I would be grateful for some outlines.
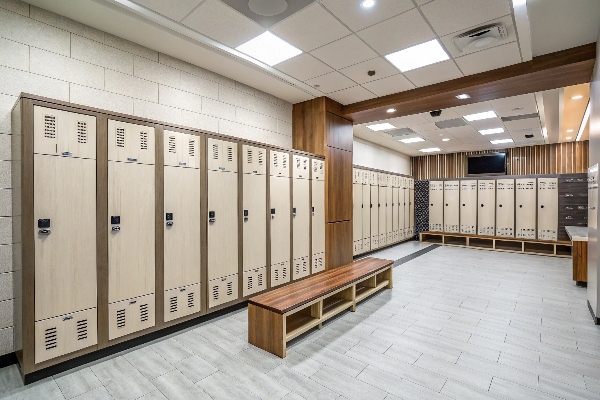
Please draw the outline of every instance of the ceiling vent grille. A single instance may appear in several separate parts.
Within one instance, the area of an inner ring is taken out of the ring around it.
[[[477,28],[461,34],[453,38],[455,44],[461,52],[469,52],[476,51],[493,46],[497,42],[507,38],[507,31],[506,26],[502,23],[498,23]]]

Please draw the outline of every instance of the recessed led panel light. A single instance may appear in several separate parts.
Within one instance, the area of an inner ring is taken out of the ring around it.
[[[449,57],[436,38],[430,41],[384,56],[402,72],[405,72],[449,59]]]
[[[570,140],[573,138],[570,136],[565,138],[567,139],[565,140]]]
[[[419,137],[415,137],[415,138],[402,139],[398,140],[404,143],[412,143],[425,141],[425,140]]]
[[[275,65],[302,53],[302,51],[276,36],[267,31],[260,35],[241,45],[236,48],[237,50],[250,56],[271,66]]]
[[[570,98],[574,100],[575,100],[583,98],[583,96],[581,95],[577,95]]]
[[[478,132],[483,135],[486,135],[500,133],[504,132],[504,129],[502,128],[495,128],[491,129],[487,129],[481,130]]]
[[[498,140],[493,140],[489,142],[492,144],[498,144],[509,143],[513,143],[513,140],[511,139],[500,139]]]
[[[387,110],[387,113],[392,113],[396,112],[396,109],[395,108],[391,108]]]
[[[449,138],[445,138],[441,140],[444,142],[446,142],[450,140]]]
[[[480,113],[472,114],[464,116],[464,117],[468,122],[480,120],[492,118],[496,118],[497,114],[493,111],[488,111]]]
[[[457,95],[456,98],[461,99],[466,99],[470,98],[470,95],[466,94],[459,94],[461,95]]]
[[[427,153],[430,152],[434,152],[441,151],[441,149],[439,148],[428,148],[419,150],[421,152]]]
[[[566,132],[570,133],[574,131],[573,129],[570,129],[566,130]]]
[[[392,129],[396,129],[396,127],[389,123],[379,123],[381,124],[376,124],[368,126],[366,127],[374,131],[380,131]]]
[[[516,8],[517,7],[521,6],[526,5],[527,0],[513,0],[513,4]]]
[[[373,0],[365,0],[361,2],[361,7],[366,8],[370,8],[374,6],[375,5],[375,1]]]

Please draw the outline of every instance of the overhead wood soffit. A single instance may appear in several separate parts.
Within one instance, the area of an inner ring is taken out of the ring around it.
[[[343,106],[343,116],[357,124],[365,123],[452,107],[514,96],[590,82],[596,58],[596,42],[585,45],[541,56],[535,57],[530,61],[428,86]],[[472,97],[467,100],[459,100],[454,96],[467,92]],[[396,108],[396,112],[392,114],[387,113],[388,108]]]

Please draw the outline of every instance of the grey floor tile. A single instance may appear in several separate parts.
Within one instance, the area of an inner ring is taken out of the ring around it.
[[[448,380],[441,391],[441,394],[457,400],[475,399],[496,400],[502,399],[502,397],[493,394],[486,390],[487,391],[480,390],[456,381],[449,379]]]
[[[282,399],[285,400],[307,400],[305,399],[299,395],[293,392],[291,392]]]
[[[319,371],[319,370],[325,365],[304,355],[295,351],[288,351],[286,356],[283,360],[281,364],[287,367],[308,377]]]
[[[157,389],[169,400],[186,399],[190,399],[211,400],[211,397],[205,393],[202,389],[195,385],[180,372],[176,370],[155,378],[152,382]]]
[[[407,380],[399,378],[395,375],[389,373],[372,366],[369,366],[359,374],[358,379],[393,395],[398,396],[398,398],[412,399],[416,398],[433,399],[443,399],[447,398],[437,392]]]
[[[600,379],[600,369],[591,367],[589,365],[581,363],[578,359],[568,359],[546,354],[540,354],[540,361],[541,363],[578,374],[591,377],[596,379]]]
[[[324,400],[335,399],[339,398],[338,394],[305,376],[283,365],[282,365],[269,372],[268,375],[285,386],[291,391],[306,399]]]
[[[534,388],[538,387],[538,375],[534,373],[524,371],[497,362],[493,362],[476,357],[469,354],[463,353],[456,364],[494,377],[498,377],[516,383]]]
[[[149,393],[139,398],[138,400],[167,400],[167,399],[160,391],[156,390],[154,391]]]
[[[114,398],[110,394],[105,387],[101,386],[89,391],[84,393],[74,398],[74,400],[111,400]]]
[[[216,372],[197,383],[197,386],[201,388],[205,392],[214,400],[229,400],[233,399],[254,400],[259,399],[236,382],[232,382],[229,377],[220,372]]]
[[[294,350],[321,363],[332,367],[351,376],[356,376],[366,367],[366,363],[357,360],[349,357],[348,356],[318,345],[310,343],[303,343]]]
[[[584,389],[582,389],[549,379],[544,377],[540,377],[538,389],[541,391],[551,394],[555,396],[567,399],[587,400],[599,396],[595,393]]]
[[[192,356],[184,359],[174,364],[175,369],[176,368],[191,381],[195,383],[214,373],[218,371],[217,369],[206,361],[196,355]]]
[[[190,351],[173,338],[169,339],[163,340],[152,345],[152,349],[168,362],[172,364],[176,363],[192,355],[192,352]]]
[[[12,400],[30,400],[35,399],[54,400],[65,399],[55,381],[51,379],[47,379],[42,381],[14,390],[5,396],[3,399]]]
[[[415,350],[399,345],[392,345],[383,353],[387,356],[406,363],[410,364],[414,364],[423,353],[419,351]]]
[[[466,384],[481,390],[487,390],[492,379],[492,375],[459,365],[453,364],[446,361],[423,354],[415,364],[417,366],[430,371]]]
[[[216,325],[225,330],[237,336],[248,332],[248,328],[247,317],[244,321],[238,317],[234,316],[229,316],[219,320],[215,322],[215,326]],[[245,309],[244,312],[248,312]]]
[[[67,400],[81,395],[102,386],[102,384],[94,374],[90,368],[84,368],[75,372],[67,373],[60,376],[55,376],[54,378],[63,395]]]
[[[489,391],[491,393],[507,399],[511,399],[520,400],[525,399],[538,400],[556,400],[558,397],[537,390],[495,377],[492,382]]]
[[[519,357],[524,358],[535,361],[539,361],[540,354],[539,352],[522,347],[513,345],[508,343],[495,341],[478,335],[472,335],[468,342],[479,346],[489,349],[514,355]]]
[[[245,350],[240,353],[238,353],[237,357],[251,366],[264,373],[266,373],[280,365],[283,361],[283,359],[277,356],[267,352],[261,349],[252,346]]]
[[[345,335],[341,338],[324,334],[316,340],[312,342],[315,344],[336,351],[342,354],[354,347],[355,343],[353,343],[344,339]]]
[[[237,354],[246,349],[250,346],[247,342],[242,340],[233,334],[217,326],[207,325],[195,331],[206,339],[220,347],[229,353],[233,354]]]
[[[0,369],[0,397],[5,394],[14,390],[19,389],[24,387],[23,382],[17,365],[14,364],[7,367]]]
[[[135,370],[122,375],[113,377],[113,378],[103,383],[104,386],[114,399],[122,400],[136,399],[155,390],[156,389],[148,379],[144,377],[139,371]]]
[[[349,376],[339,371],[328,366],[325,366],[319,373],[312,376],[311,379],[350,400],[377,399],[383,400],[388,394],[386,392],[357,379],[355,377]]]
[[[600,395],[600,379],[597,379],[586,376],[585,378],[584,376],[585,385],[585,389],[598,395]]]
[[[151,380],[157,377],[173,370],[174,368],[172,364],[167,361],[154,350],[153,347],[142,347],[124,355],[125,358],[139,371],[147,378]]]

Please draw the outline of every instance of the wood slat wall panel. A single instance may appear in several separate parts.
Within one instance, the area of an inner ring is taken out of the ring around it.
[[[586,173],[589,162],[589,141],[580,141],[513,148],[507,149],[507,175],[549,174]],[[411,158],[411,172],[415,180],[423,180],[449,178],[461,178],[466,176],[467,166],[467,156],[472,155],[492,153],[496,151],[476,151],[457,153],[430,155]]]

